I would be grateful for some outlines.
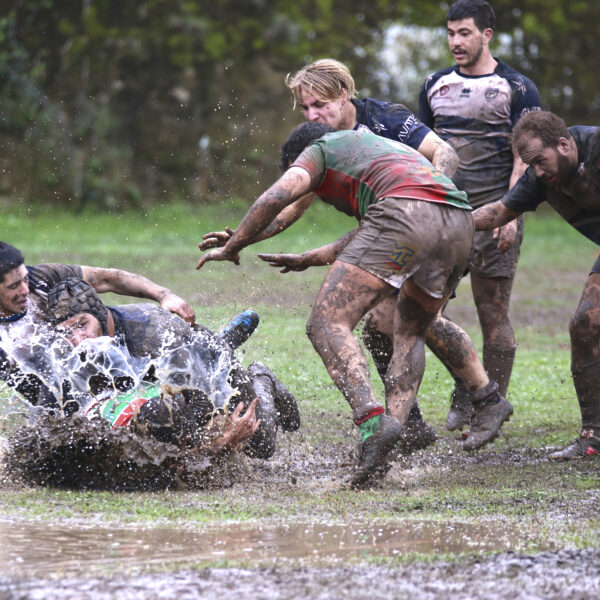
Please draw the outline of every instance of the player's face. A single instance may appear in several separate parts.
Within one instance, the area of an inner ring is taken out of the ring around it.
[[[529,139],[526,147],[521,153],[521,160],[533,168],[537,177],[549,185],[556,186],[566,183],[573,175],[576,170],[577,164],[574,165],[568,154],[568,141],[563,138],[559,138],[559,143],[557,147],[552,147],[544,146],[541,140],[535,136]]]
[[[98,319],[89,313],[81,313],[61,322],[57,329],[63,332],[66,337],[73,346],[76,346],[86,339],[95,338],[102,336],[102,330],[101,325]]]
[[[0,313],[6,316],[23,313],[27,307],[27,300],[29,293],[28,272],[25,265],[21,265],[5,274],[0,284]]]
[[[447,22],[447,37],[449,48],[453,56],[456,63],[459,67],[468,68],[476,65],[482,55],[485,43],[491,38],[492,30],[487,29],[482,32],[478,29],[472,17],[467,19]]]
[[[328,125],[336,129],[344,129],[344,114],[343,110],[346,103],[346,91],[336,99],[327,99],[318,97],[303,91],[299,103],[301,109],[304,117],[307,121],[312,121]]]

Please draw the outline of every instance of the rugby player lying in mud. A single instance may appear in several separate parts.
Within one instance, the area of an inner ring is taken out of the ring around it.
[[[243,405],[230,402],[232,412],[226,431],[211,443],[214,452],[231,448],[251,437],[246,453],[267,458],[273,453],[277,426],[290,431],[299,428],[299,416],[294,398],[265,366],[256,364],[245,372],[233,357],[232,349],[240,345],[253,332],[259,317],[251,311],[239,315],[218,335],[194,324],[195,313],[188,304],[169,290],[140,275],[120,270],[58,263],[26,266],[22,252],[9,244],[0,241],[0,378],[33,406],[72,410],[80,406],[75,402],[68,402],[69,394],[64,395],[60,375],[69,376],[68,369],[75,363],[64,360],[66,343],[49,351],[56,336],[49,326],[48,299],[50,290],[54,290],[52,297],[63,304],[70,290],[86,290],[97,297],[101,327],[89,337],[106,334],[109,326],[113,336],[118,335],[117,345],[127,350],[129,358],[137,353],[155,359],[167,348],[166,342],[144,332],[144,327],[152,328],[152,319],[160,319],[169,333],[171,371],[182,358],[182,352],[174,353],[173,348],[184,343],[195,350],[188,358],[216,364],[228,365],[241,389],[233,388],[227,378],[229,371],[220,380],[221,389],[215,390],[216,381],[211,381],[211,392],[218,391],[222,408],[231,395],[238,393]],[[161,308],[150,304],[132,305],[138,308],[104,309],[95,292],[110,292],[157,301]],[[130,390],[130,402],[121,398],[105,416],[120,424],[134,413],[132,401],[141,398]],[[143,413],[150,413],[153,406],[157,414],[147,418],[153,425],[156,436],[174,440],[182,437],[157,425],[161,418],[157,400],[152,400]],[[115,392],[123,392],[128,378],[122,377],[108,385]],[[186,396],[193,396],[195,405],[201,402],[202,390],[192,391],[188,386]],[[91,364],[87,360],[81,367],[75,366],[80,375],[90,374]],[[146,395],[152,391],[143,377],[137,377]],[[184,412],[188,403],[180,394],[176,403]],[[91,399],[87,389],[79,396],[87,406]],[[198,376],[197,365],[191,364],[189,377]],[[199,343],[189,345],[201,339],[211,342],[211,350]],[[103,377],[97,376],[93,381],[98,392]],[[107,345],[100,354],[97,350],[94,356],[107,358]],[[178,422],[186,421],[189,429],[193,424],[180,413]],[[71,357],[79,362],[78,354],[71,351]],[[73,277],[72,286],[63,283]],[[185,379],[186,373],[181,371],[178,376]],[[115,358],[114,347],[108,354]],[[169,422],[174,414],[169,409]],[[171,389],[178,387],[171,380]]]
[[[235,358],[233,350],[246,340],[258,324],[258,315],[252,310],[237,315],[219,334],[197,324],[192,328],[177,316],[151,304],[132,304],[106,307],[93,288],[83,281],[75,278],[67,278],[52,288],[48,295],[48,310],[51,320],[75,348],[84,348],[82,364],[93,362],[92,371],[102,362],[107,363],[105,351],[101,349],[100,360],[96,360],[97,345],[90,341],[108,336],[126,358],[126,363],[142,376],[137,378],[122,367],[119,359],[86,379],[93,399],[85,408],[86,412],[97,411],[116,425],[130,424],[138,430],[146,431],[157,439],[184,447],[198,444],[200,429],[213,422],[212,417],[217,413],[230,412],[222,434],[212,440],[209,449],[215,452],[231,449],[245,441],[244,452],[253,457],[267,459],[274,453],[278,425],[285,431],[297,430],[300,423],[297,405],[293,396],[265,365],[253,363],[246,371]]]

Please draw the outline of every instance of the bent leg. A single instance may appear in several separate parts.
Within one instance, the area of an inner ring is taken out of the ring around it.
[[[490,378],[498,382],[500,394],[506,396],[514,361],[516,346],[515,336],[509,314],[510,297],[514,278],[504,277],[481,277],[471,274],[472,291],[478,314],[483,336],[483,364]]]
[[[317,352],[320,356],[331,378],[351,406],[355,422],[359,422],[373,410],[380,406],[377,402],[371,385],[368,364],[358,341],[352,332],[355,326],[368,310],[392,293],[393,287],[359,267],[340,261],[335,261],[326,276],[313,307],[307,326],[307,334]]]
[[[440,310],[433,320],[426,333],[426,341],[429,348],[448,369],[450,373],[458,377],[470,392],[479,389],[488,384],[488,378],[469,336],[464,330],[448,318]]]

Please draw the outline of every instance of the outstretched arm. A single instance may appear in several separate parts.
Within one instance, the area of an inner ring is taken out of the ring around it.
[[[263,231],[255,241],[258,242],[269,238],[281,232],[286,229],[294,223],[301,217],[311,204],[315,194],[310,193],[300,198],[282,210]],[[211,248],[224,246],[236,231],[226,226],[225,231],[211,232],[202,236],[203,241],[199,245],[200,250],[206,250]]]
[[[206,262],[213,260],[229,260],[239,265],[239,252],[247,246],[259,241],[261,234],[265,229],[282,210],[306,194],[311,191],[311,180],[308,172],[299,167],[292,167],[283,174],[281,178],[260,196],[249,209],[232,236],[223,247],[212,250],[203,256],[199,261],[196,268],[200,269]]]
[[[521,213],[511,210],[504,205],[501,200],[476,209],[473,213],[473,217],[476,230],[490,230],[501,226],[517,218]]]
[[[302,271],[310,267],[332,264],[346,245],[358,232],[357,227],[334,242],[318,248],[299,254],[258,254],[259,257],[273,267],[280,268],[280,273],[286,273],[290,271]]]
[[[451,146],[431,130],[424,138],[419,146],[418,151],[424,156],[437,168],[445,175],[450,178],[454,175],[458,167],[459,161],[457,154]]]
[[[81,266],[83,279],[100,293],[111,292],[118,294],[153,300],[159,303],[161,307],[180,316],[189,323],[195,323],[195,313],[189,304],[170,290],[155,283],[143,276],[118,269]]]

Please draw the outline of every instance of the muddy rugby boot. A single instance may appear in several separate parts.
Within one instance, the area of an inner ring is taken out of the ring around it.
[[[392,417],[382,414],[380,417],[380,424],[379,429],[362,443],[360,453],[359,464],[352,477],[350,484],[353,489],[359,489],[368,486],[373,478],[377,478],[379,468],[384,464],[389,453],[394,447],[397,441],[401,438],[403,431],[403,427],[401,423]]]
[[[224,327],[217,333],[217,337],[228,343],[233,350],[237,349],[240,346],[252,335],[259,323],[259,316],[253,309],[249,309],[237,315]]]
[[[457,382],[451,395],[451,405],[447,416],[446,425],[447,430],[452,431],[457,429],[461,430],[470,423],[471,417],[473,410],[473,405],[469,397],[467,387],[461,382]]]
[[[489,384],[482,389],[469,394],[474,408],[471,418],[469,435],[463,444],[464,450],[470,451],[480,448],[497,437],[504,422],[509,420],[514,410],[511,404],[499,394],[497,383],[491,380]]]
[[[404,425],[402,435],[398,442],[399,449],[402,454],[408,455],[418,450],[424,449],[437,441],[437,435],[435,431],[423,418],[416,404],[411,410],[407,419]]]
[[[593,435],[594,431],[582,429],[580,436],[572,444],[561,450],[552,453],[548,456],[549,460],[558,461],[566,461],[585,458],[596,458],[600,457],[600,438]]]
[[[292,394],[272,372],[268,367],[261,363],[256,362],[251,364],[248,370],[251,377],[264,376],[268,377],[271,381],[274,389],[274,401],[277,412],[277,420],[283,431],[290,432],[298,430],[300,426],[300,416],[298,406],[296,400]]]

